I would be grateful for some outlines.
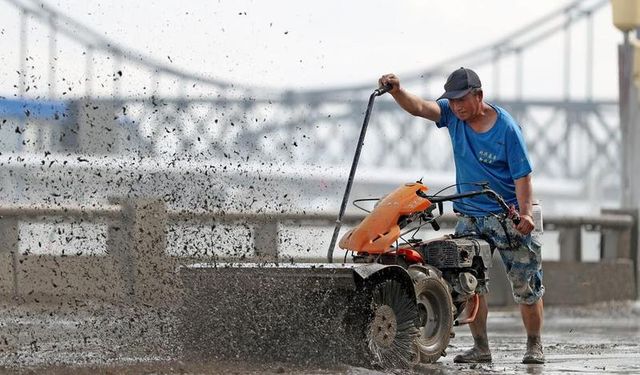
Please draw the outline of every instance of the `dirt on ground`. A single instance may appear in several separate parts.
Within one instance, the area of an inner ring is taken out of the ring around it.
[[[451,340],[447,355],[433,365],[420,365],[410,371],[403,369],[383,371],[343,365],[314,365],[295,363],[248,363],[240,358],[222,361],[199,360],[183,353],[179,319],[180,309],[175,307],[133,306],[75,300],[55,303],[30,302],[26,303],[6,302],[0,306],[0,372],[31,374],[290,374],[351,374],[412,373],[416,374],[545,373],[560,373],[568,371],[584,373],[640,373],[640,304],[636,302],[618,302],[576,307],[546,307],[545,312],[544,342],[547,361],[546,365],[521,365],[526,339],[518,311],[514,308],[493,309],[489,316],[489,332],[494,362],[489,365],[457,365],[452,360],[455,354],[467,348],[472,342],[468,327],[456,327],[456,337]]]

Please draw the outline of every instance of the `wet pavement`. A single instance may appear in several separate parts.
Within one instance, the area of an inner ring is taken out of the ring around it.
[[[180,345],[180,329],[175,309],[144,306],[136,307],[80,301],[17,304],[5,301],[0,307],[0,371],[30,374],[232,374],[350,374],[355,375],[392,373],[433,374],[510,374],[601,373],[640,374],[640,303],[627,302],[601,304],[585,307],[547,307],[545,314],[544,340],[547,363],[543,365],[524,365],[520,363],[524,350],[525,337],[519,314],[514,308],[502,308],[489,313],[489,330],[494,362],[490,365],[459,365],[452,362],[455,354],[467,348],[472,341],[467,327],[456,328],[456,337],[451,340],[448,355],[433,365],[420,365],[411,371],[397,369],[385,372],[348,366],[324,366],[284,363],[247,363],[242,361],[206,362],[185,360]]]

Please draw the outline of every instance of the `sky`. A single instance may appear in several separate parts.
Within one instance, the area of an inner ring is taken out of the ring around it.
[[[572,2],[568,0],[479,0],[403,0],[399,1],[355,0],[294,1],[290,0],[252,1],[176,1],[155,0],[135,2],[120,0],[101,1],[87,0],[59,0],[44,3],[137,54],[174,68],[211,78],[248,85],[298,90],[312,88],[355,85],[370,82],[374,85],[382,73],[412,74],[449,58],[494,41],[519,27]],[[608,5],[595,17],[596,95],[611,97],[617,95],[616,46],[622,38],[610,21],[611,12]],[[0,48],[5,52],[0,55],[0,95],[16,94],[11,88],[17,79],[19,25],[16,8],[7,0],[0,0]],[[561,71],[557,45],[563,41],[559,34],[557,38],[525,55],[527,91],[539,96],[555,94],[544,92],[544,79],[558,81],[548,71]],[[67,77],[67,83],[58,82],[59,94],[70,81],[78,86],[86,74],[82,59],[86,49],[61,37],[57,44],[59,50],[58,77]],[[28,55],[34,57],[30,74],[46,82],[49,29],[38,21],[29,20],[28,27],[30,41]],[[585,29],[577,28],[573,33],[574,64],[580,64]],[[129,92],[143,91],[145,78],[132,67],[126,70],[132,87]],[[103,79],[114,72],[110,63],[98,56],[92,74]],[[583,63],[576,68],[575,90],[584,92]],[[30,95],[35,95],[47,85],[41,83]],[[99,92],[102,82],[98,78],[95,91]],[[507,60],[502,69],[511,69]]]

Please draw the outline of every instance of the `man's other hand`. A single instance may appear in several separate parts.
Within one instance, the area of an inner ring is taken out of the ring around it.
[[[526,235],[530,234],[533,230],[535,227],[532,216],[530,215],[525,214],[521,214],[520,217],[520,221],[516,228],[521,234]]]

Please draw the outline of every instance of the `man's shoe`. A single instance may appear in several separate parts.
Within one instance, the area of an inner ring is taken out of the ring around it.
[[[489,350],[483,351],[474,346],[470,349],[465,352],[454,357],[454,363],[491,363],[492,359],[491,354]]]
[[[545,358],[543,353],[543,349],[540,337],[528,337],[527,344],[527,349],[523,358],[522,363],[525,364],[545,364]]]

